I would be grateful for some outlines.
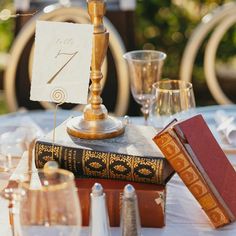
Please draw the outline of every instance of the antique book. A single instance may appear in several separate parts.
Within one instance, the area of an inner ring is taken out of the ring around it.
[[[162,185],[149,184],[143,183],[138,183],[126,181],[113,180],[103,179],[80,178],[76,178],[75,182],[78,189],[78,193],[81,205],[82,215],[82,222],[83,226],[89,226],[90,195],[92,186],[96,183],[100,183],[103,187],[106,194],[106,199],[109,218],[110,222],[110,226],[115,227],[120,226],[120,220],[121,198],[123,190],[126,184],[131,184],[135,188],[138,200],[138,204],[141,222],[142,227],[148,227],[159,228],[165,226],[165,209],[166,191],[166,187]]]
[[[219,227],[229,223],[235,220],[236,212],[236,173],[208,127],[206,123],[201,115],[197,115],[182,122],[173,122],[161,132],[154,137],[154,141],[172,166],[199,203],[215,227]]]
[[[60,167],[72,171],[77,177],[82,176],[125,180],[150,183],[165,184],[174,172],[173,168],[172,168],[153,142],[152,139],[156,134],[156,130],[152,127],[148,126],[128,125],[126,126],[125,133],[115,138],[99,140],[87,140],[71,137],[66,130],[66,121],[56,128],[55,134],[56,138],[53,146],[52,141],[52,133],[49,133],[47,136],[36,141],[35,148],[35,162],[37,168],[42,168],[46,162],[53,159],[59,163]],[[52,152],[52,146],[53,148],[53,155]]]

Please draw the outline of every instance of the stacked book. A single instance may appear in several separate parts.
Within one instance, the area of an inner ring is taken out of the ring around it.
[[[43,139],[37,141],[35,150],[37,167],[42,168],[46,162],[53,159],[57,161],[61,167],[73,171],[77,177],[76,182],[83,212],[83,224],[87,226],[89,218],[89,194],[94,183],[99,182],[104,186],[104,190],[107,195],[107,203],[110,221],[112,226],[119,226],[120,214],[119,202],[124,186],[128,183],[132,183],[137,193],[141,223],[142,227],[161,227],[165,225],[165,213],[166,185],[175,170],[206,214],[215,228],[220,227],[235,221],[236,215],[236,172],[221,149],[201,115],[197,115],[181,122],[173,121],[158,134],[153,127],[128,125],[124,134],[119,137],[111,139],[90,141],[86,140],[74,139],[66,133],[66,122],[56,129],[56,143],[52,144],[52,133]]]
[[[52,132],[45,137],[37,140],[35,147],[35,160],[37,168],[42,168],[47,161],[54,160],[58,162],[60,167],[72,171],[76,177],[76,183],[81,204],[83,219],[83,225],[88,225],[89,221],[89,204],[91,188],[97,182],[102,185],[107,196],[107,203],[110,222],[110,226],[119,226],[120,222],[120,197],[125,186],[129,183],[133,185],[137,193],[141,224],[144,227],[163,227],[165,224],[165,213],[166,183],[174,173],[174,170],[152,140],[157,133],[155,129],[149,126],[127,125],[124,135],[115,138],[100,140],[87,140],[71,137],[66,130],[66,121],[56,128],[55,133],[56,138],[54,143],[52,142],[53,136]]]

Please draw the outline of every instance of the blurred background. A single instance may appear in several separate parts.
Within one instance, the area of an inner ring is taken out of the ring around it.
[[[184,49],[189,38],[193,30],[200,22],[203,16],[217,7],[230,1],[214,0],[208,0],[204,1],[198,0],[130,0],[107,0],[107,16],[115,26],[121,35],[126,47],[127,51],[138,49],[154,49],[163,51],[167,53],[167,58],[164,65],[163,74],[163,78],[179,79],[179,68]],[[14,14],[31,12],[42,9],[45,6],[57,2],[52,0],[34,1],[23,1],[0,0],[0,87],[1,91],[0,96],[0,114],[8,112],[3,94],[3,78],[4,68],[7,62],[8,55],[12,42],[30,16],[18,16]],[[223,88],[228,97],[236,102],[236,56],[236,29],[234,25],[224,36],[220,43],[217,53],[216,71],[219,82]],[[195,63],[192,78],[197,105],[200,106],[216,104],[207,87],[203,71],[203,55],[205,43],[203,43],[198,53]],[[139,115],[139,106],[130,99],[130,104],[128,112],[129,115]],[[86,1],[74,0],[71,4],[84,6]],[[9,11],[13,17],[9,18],[7,11]]]

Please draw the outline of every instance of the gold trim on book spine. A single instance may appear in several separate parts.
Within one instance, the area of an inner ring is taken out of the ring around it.
[[[82,150],[82,161],[81,159],[82,166],[82,170],[86,169],[85,168],[85,158],[84,158],[86,155],[86,150]]]
[[[206,195],[200,197],[198,200],[203,209],[206,210],[206,211],[216,207],[217,205],[216,201],[215,201],[210,193],[209,193],[205,194]]]
[[[179,172],[189,167],[189,165],[190,167],[189,162],[187,162],[182,153],[177,154],[174,158],[173,158],[170,160],[169,161],[171,165],[171,166],[175,166],[177,172]]]
[[[199,180],[197,181],[190,186],[189,187],[190,192],[194,195],[197,199],[206,194],[208,190],[207,189],[205,185],[201,183],[203,182]]]
[[[83,170],[85,175],[90,176],[96,176],[106,178],[109,176],[106,166],[107,162],[108,159],[109,161],[109,153],[105,153],[87,150],[84,150],[83,153]]]
[[[206,212],[206,213],[211,220],[215,226],[215,227],[219,227],[223,225],[228,223],[229,221],[222,212],[222,210],[218,207],[215,208],[210,210],[211,211]],[[221,223],[224,222],[226,223]]]
[[[110,156],[110,166],[109,164],[110,177],[114,179],[116,178],[120,179],[129,180],[134,180],[132,174],[132,168],[133,168],[132,164],[132,160],[133,158],[126,155],[118,154],[120,155],[111,153]]]
[[[132,162],[131,165],[131,177],[133,181],[135,178],[134,167],[135,169],[135,161],[133,157],[131,161]]]
[[[163,180],[163,161],[161,161],[160,159],[156,161],[158,162],[157,167],[156,169],[157,173],[157,175],[156,173],[157,177],[157,182],[162,182]]]
[[[174,169],[179,175],[183,181],[200,204],[204,210],[215,227],[222,226],[230,222],[229,218],[222,208],[219,202],[217,201],[212,193],[205,183],[204,179],[201,176],[196,168],[192,164],[189,160],[187,155],[183,148],[181,148],[177,140],[167,131],[167,132],[161,134],[157,136],[153,139],[154,141],[163,153],[166,158],[170,163]]]
[[[67,169],[71,171],[77,175],[81,175],[93,177],[107,178],[127,180],[138,182],[154,183],[159,184],[163,184],[163,178],[164,166],[163,159],[150,157],[144,157],[127,155],[123,154],[104,152],[97,151],[85,149],[76,149],[65,146],[54,145],[53,159],[58,162],[61,167]],[[37,168],[42,168],[47,161],[52,160],[52,145],[49,143],[41,143],[36,143],[35,156],[36,156],[35,160]]]
[[[192,167],[188,167],[188,168],[179,172],[179,174],[181,178],[186,185],[187,186],[191,185],[192,184],[198,180],[199,178],[198,174],[196,173],[196,169],[195,171]]]

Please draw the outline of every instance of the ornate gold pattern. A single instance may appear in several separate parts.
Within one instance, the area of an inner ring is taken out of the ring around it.
[[[174,166],[175,166],[176,170],[177,171],[181,171],[186,168],[189,167],[189,164],[184,157],[182,153],[179,154],[175,157],[170,160],[171,165]]]
[[[103,166],[97,162],[91,162],[89,165],[94,168],[97,169],[101,168]]]
[[[135,159],[129,156],[125,155],[115,154],[111,153],[110,155],[109,166],[109,177],[114,178],[118,178],[128,180],[135,180],[133,174],[133,170],[132,159]],[[122,165],[124,166],[123,170],[126,169],[126,171],[118,172],[114,171],[119,169],[118,165]]]
[[[203,209],[208,210],[209,210],[217,206],[216,200],[215,202],[211,194],[209,193],[208,193],[206,194],[200,198],[199,197],[199,202]]]
[[[223,215],[221,209],[217,207],[218,208],[213,209],[206,213],[208,214],[208,215],[212,220],[215,224],[217,226],[221,226],[221,224],[219,223],[223,222],[227,222],[227,219],[224,214]]]
[[[41,169],[47,161],[52,160],[52,146],[41,144],[36,144],[35,151],[38,155],[42,156],[42,158],[36,160],[36,166],[39,166]],[[59,156],[61,156],[61,148],[59,147],[54,147],[53,158],[53,160],[55,160],[59,162],[60,164]]]
[[[139,171],[142,175],[146,175],[147,176],[151,174],[151,171],[147,169],[144,168]]]
[[[163,184],[163,159],[142,157],[125,155],[114,153],[99,152],[94,150],[78,149],[73,148],[54,145],[53,159],[57,161],[61,167],[69,170],[80,176],[84,176],[119,179],[141,182]],[[47,161],[51,159],[51,155],[52,147],[50,143],[45,143],[36,143],[35,153],[36,159],[36,166],[41,169]]]
[[[162,151],[164,155],[169,157],[169,159],[170,159],[177,155],[180,151],[180,149],[178,145],[177,146],[173,140],[167,143],[163,146]]]
[[[202,196],[207,193],[207,189],[206,188],[202,183],[201,181],[197,181],[197,182],[190,186],[189,185],[189,189],[196,198],[198,198]]]
[[[124,172],[127,171],[127,168],[121,165],[117,165],[113,168],[116,170],[120,172]]]
[[[163,134],[161,139],[155,139],[156,142],[158,146],[160,145],[161,146],[165,144],[170,142],[171,140],[170,136],[167,134]]]
[[[105,178],[109,176],[109,171],[107,167],[107,161],[109,160],[110,156],[110,154],[108,153],[104,153],[87,150],[83,150],[83,159],[82,157],[83,163],[83,170],[85,175],[90,176],[96,176],[103,177]],[[90,163],[94,162],[93,163],[97,162],[100,166],[104,166],[106,167],[99,170],[91,168]]]
[[[198,176],[196,172],[194,171],[192,167],[189,167],[189,168],[181,172],[179,172],[179,174],[183,181],[186,185],[190,185],[191,184],[197,180],[198,180]]]

